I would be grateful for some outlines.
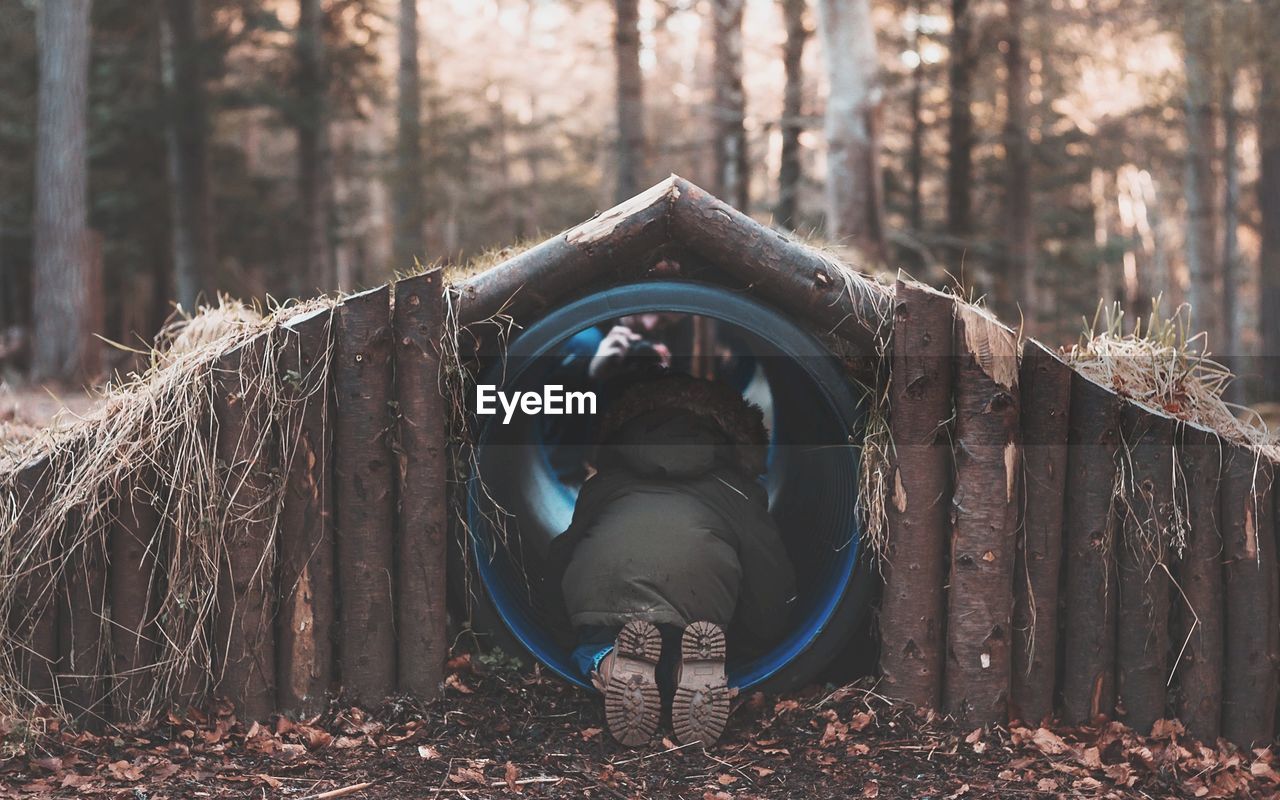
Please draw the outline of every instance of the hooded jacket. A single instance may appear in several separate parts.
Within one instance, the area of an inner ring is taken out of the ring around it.
[[[550,555],[556,580],[573,627],[617,627],[636,617],[660,624],[682,626],[701,619],[729,628],[731,637],[750,648],[768,646],[784,633],[795,595],[794,572],[778,531],[768,512],[766,491],[754,478],[763,471],[766,436],[761,413],[730,388],[682,376],[668,376],[629,388],[600,422],[601,441],[594,460],[598,471],[580,491],[571,526],[552,542]]]

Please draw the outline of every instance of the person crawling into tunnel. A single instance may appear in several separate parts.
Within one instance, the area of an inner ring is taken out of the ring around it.
[[[609,731],[621,743],[632,746],[646,742],[659,726],[663,700],[669,698],[672,728],[682,743],[713,744],[724,730],[731,698],[725,672],[726,632],[736,654],[764,651],[784,634],[796,596],[794,572],[777,527],[768,512],[766,491],[757,478],[764,472],[767,438],[761,411],[728,385],[675,373],[640,376],[621,389],[599,420],[592,475],[581,488],[570,527],[551,543],[552,589],[557,590],[577,636],[574,664],[603,694]]]
[[[564,385],[570,391],[594,391],[607,403],[609,393],[632,376],[664,369],[719,379],[745,391],[756,372],[757,361],[737,337],[710,318],[678,313],[650,312],[624,316],[607,323],[582,329],[563,343],[558,361],[547,376],[547,382]],[[567,485],[579,487],[585,479],[593,419],[582,414],[548,418],[544,436],[549,445],[548,458],[558,478]]]

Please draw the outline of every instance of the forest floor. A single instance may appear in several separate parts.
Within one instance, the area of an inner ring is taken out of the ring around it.
[[[465,655],[453,660],[443,697],[425,706],[394,700],[369,714],[337,703],[330,712],[302,723],[281,718],[268,725],[239,723],[229,710],[99,735],[52,730],[41,739],[23,738],[21,730],[2,731],[8,752],[0,752],[0,797],[225,798],[452,798],[541,797],[632,798],[665,797],[716,800],[775,797],[936,798],[1108,797],[1112,798],[1275,797],[1280,790],[1270,748],[1247,752],[1202,746],[1187,738],[1178,723],[1158,723],[1152,737],[1140,737],[1117,723],[1097,729],[967,728],[889,708],[874,692],[858,686],[812,690],[781,698],[753,694],[740,698],[723,740],[713,748],[677,745],[661,732],[647,748],[625,749],[609,739],[597,701],[587,693],[541,673],[500,668],[480,669]]]
[[[12,438],[26,438],[38,428],[47,426],[57,419],[64,421],[86,414],[101,402],[101,397],[83,389],[70,389],[64,390],[26,383],[10,383],[0,378],[0,442]]]

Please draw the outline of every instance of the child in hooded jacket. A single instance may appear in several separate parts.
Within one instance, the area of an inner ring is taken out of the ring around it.
[[[730,695],[725,676],[726,630],[737,651],[760,651],[777,641],[785,630],[796,595],[793,569],[777,527],[768,512],[767,493],[757,478],[764,472],[767,441],[762,412],[728,386],[675,373],[637,381],[621,393],[599,421],[594,475],[581,487],[571,526],[551,544],[553,576],[578,640],[574,661],[605,695],[606,717],[613,736],[625,744],[640,744],[656,730],[661,711],[659,660],[675,662],[671,721],[681,742],[717,740],[727,719]]]

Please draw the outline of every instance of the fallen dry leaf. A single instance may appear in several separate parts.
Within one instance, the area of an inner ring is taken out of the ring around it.
[[[140,781],[143,777],[142,771],[125,760],[113,762],[107,765],[107,770],[111,778],[118,781],[131,783]]]
[[[1046,728],[1040,726],[1032,735],[1032,744],[1045,755],[1060,755],[1071,751],[1071,747],[1059,736]]]

